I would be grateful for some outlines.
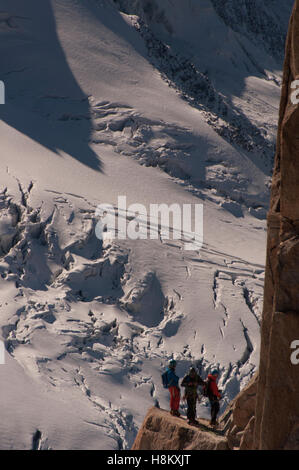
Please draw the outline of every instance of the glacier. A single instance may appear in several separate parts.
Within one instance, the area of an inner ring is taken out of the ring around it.
[[[266,221],[276,136],[284,43],[293,1],[270,0],[185,0],[72,0],[16,1],[0,0],[0,21],[1,49],[0,78],[5,85],[5,104],[1,105],[0,222],[0,316],[1,338],[5,346],[5,363],[0,365],[2,416],[0,424],[0,449],[130,449],[147,408],[155,404],[167,409],[169,398],[161,383],[161,373],[172,356],[178,361],[177,371],[181,379],[190,365],[196,365],[203,378],[216,366],[220,369],[220,387],[223,391],[222,412],[258,368],[266,241]],[[185,251],[183,239],[97,239],[97,207],[104,202],[116,207],[119,195],[126,196],[128,204],[141,204],[148,209],[151,204],[203,204],[203,244],[201,250]],[[209,417],[208,403],[202,398],[197,410],[200,416]]]

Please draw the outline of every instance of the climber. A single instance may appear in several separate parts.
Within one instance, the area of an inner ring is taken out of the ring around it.
[[[218,370],[214,369],[212,373],[208,375],[208,380],[206,384],[207,388],[207,395],[209,399],[211,406],[211,418],[210,425],[215,426],[218,424],[218,423],[216,419],[220,408],[219,401],[221,399],[221,395],[216,382],[219,374]]]
[[[199,424],[196,418],[196,403],[198,396],[197,390],[199,385],[204,385],[204,381],[201,378],[197,373],[195,368],[191,367],[187,375],[183,379],[181,386],[185,388],[185,393],[184,397],[187,401],[187,412],[188,424],[194,425]]]
[[[180,400],[180,389],[178,384],[179,382],[179,377],[175,374],[176,362],[176,361],[172,359],[169,363],[169,365],[167,369],[167,379],[168,389],[170,393],[170,413],[174,416],[180,416],[179,410]]]

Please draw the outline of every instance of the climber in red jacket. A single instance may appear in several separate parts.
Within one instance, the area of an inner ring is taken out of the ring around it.
[[[221,395],[218,389],[217,383],[216,383],[218,376],[219,375],[218,370],[214,369],[212,373],[208,375],[207,388],[207,395],[209,399],[211,406],[211,418],[210,425],[214,426],[218,424],[216,419],[220,408],[219,401],[221,399]]]
[[[178,382],[179,382],[179,378],[175,373],[176,365],[176,361],[172,359],[169,363],[169,366],[167,370],[168,380],[168,387],[170,394],[170,405],[171,411],[170,411],[173,416],[180,416],[179,410],[180,400],[180,390]]]

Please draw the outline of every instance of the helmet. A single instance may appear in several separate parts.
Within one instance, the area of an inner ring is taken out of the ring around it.
[[[176,361],[173,359],[169,361],[169,366],[171,367],[175,367],[176,365]]]
[[[211,373],[211,375],[219,375],[219,371],[216,369],[214,369]]]
[[[191,368],[190,366],[189,373],[189,374],[192,373],[196,373],[196,369],[192,366]]]

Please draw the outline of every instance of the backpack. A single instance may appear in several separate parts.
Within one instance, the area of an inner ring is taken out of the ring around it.
[[[166,389],[168,389],[168,371],[166,371],[161,375],[163,387]]]
[[[204,384],[202,393],[204,397],[208,397],[209,396],[209,392],[210,380],[208,380],[210,379],[206,380]]]

